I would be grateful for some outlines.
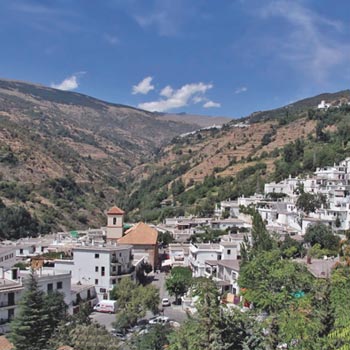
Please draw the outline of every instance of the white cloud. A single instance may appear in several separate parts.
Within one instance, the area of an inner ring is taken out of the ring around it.
[[[206,102],[203,106],[205,108],[216,108],[221,107],[221,104],[210,100]]]
[[[139,104],[138,107],[146,110],[162,112],[177,108],[180,108],[186,106],[190,103],[193,103],[196,98],[204,95],[207,91],[213,87],[213,84],[207,84],[201,82],[197,83],[187,84],[177,90],[173,90],[170,95],[170,89],[167,89],[167,94],[166,99],[161,99],[157,101],[148,102]]]
[[[278,46],[279,56],[290,62],[290,64],[310,75],[317,81],[321,82],[328,76],[332,69],[345,62],[350,59],[350,48],[349,44],[338,39],[334,34],[342,31],[343,27],[342,23],[338,21],[334,21],[320,15],[303,6],[300,2],[294,1],[279,0],[271,2],[259,12],[263,18],[280,17],[287,21],[291,26],[291,30],[281,40]]]
[[[119,38],[116,35],[106,34],[105,33],[104,38],[110,45],[114,46],[120,43],[120,42]]]
[[[74,74],[64,79],[61,83],[57,84],[53,83],[51,85],[52,88],[60,89],[61,90],[68,91],[76,89],[80,86],[79,85],[78,79],[79,75],[84,74],[84,72],[81,72]]]
[[[192,100],[195,104],[205,101],[206,101],[206,98],[204,96],[200,96],[196,95],[198,96],[194,96]]]
[[[234,92],[236,94],[238,94],[246,92],[248,89],[247,87],[243,86],[242,87],[238,87]]]
[[[152,90],[154,90],[154,86],[151,83],[153,78],[150,76],[149,76],[145,78],[136,85],[135,84],[132,88],[132,94],[146,94]]]
[[[168,98],[172,96],[174,90],[173,89],[171,86],[168,85],[162,89],[160,93],[160,95]]]

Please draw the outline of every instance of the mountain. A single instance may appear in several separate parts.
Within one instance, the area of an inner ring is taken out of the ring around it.
[[[166,216],[189,213],[206,215],[211,212],[216,201],[244,194],[248,195],[262,188],[264,181],[313,170],[315,166],[331,164],[349,155],[348,140],[350,133],[350,107],[346,105],[319,111],[316,107],[323,99],[335,106],[349,101],[349,91],[317,96],[271,111],[259,112],[239,120],[233,120],[217,128],[203,129],[203,117],[193,119],[184,114],[175,116],[176,121],[166,120],[167,116],[148,112],[128,106],[110,103],[77,93],[62,91],[38,85],[18,81],[0,80],[0,238],[11,238],[66,229],[94,227],[105,224],[104,210],[115,203],[126,209],[131,219],[159,220]]]
[[[39,222],[48,221],[53,227],[70,228],[95,224],[103,222],[103,210],[112,203],[126,182],[132,169],[151,158],[155,152],[177,135],[198,129],[198,124],[185,123],[158,119],[155,114],[124,105],[109,103],[78,93],[63,91],[25,82],[0,80],[0,196],[5,207],[18,206],[24,208],[37,217]]]
[[[120,204],[136,218],[146,220],[160,220],[167,216],[189,214],[209,215],[218,201],[262,191],[265,181],[278,181],[286,177],[314,171],[317,166],[329,165],[341,160],[350,155],[350,148],[348,142],[350,138],[350,91],[346,90],[332,94],[323,94],[296,102],[290,105],[273,110],[255,113],[245,118],[231,121],[220,128],[197,131],[175,139],[158,153],[154,161],[134,170],[134,178],[143,181],[133,184],[127,191],[127,198]],[[327,109],[317,109],[318,105],[323,99],[333,107]]]
[[[199,126],[199,128],[209,127],[215,125],[222,125],[230,122],[233,118],[214,116],[210,116],[196,115],[184,113],[173,114],[163,113],[158,113],[157,119],[161,120],[165,120],[178,122],[187,123],[191,125],[195,124]]]

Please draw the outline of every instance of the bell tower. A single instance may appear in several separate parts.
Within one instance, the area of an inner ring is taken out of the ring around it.
[[[123,232],[124,214],[125,212],[119,208],[115,206],[111,208],[110,208],[107,213],[107,241],[115,241],[123,236]]]

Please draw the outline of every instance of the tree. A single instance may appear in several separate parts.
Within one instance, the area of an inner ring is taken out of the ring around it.
[[[59,292],[55,291],[48,294],[44,296],[44,311],[47,317],[46,323],[47,335],[47,340],[51,337],[55,330],[57,328],[61,321],[65,320],[67,315],[67,310],[68,308],[64,300],[64,295]]]
[[[297,200],[296,205],[298,209],[303,211],[304,212],[308,215],[310,212],[314,212],[322,206],[327,204],[326,199],[324,196],[311,194],[311,193],[310,193],[305,192],[301,193]]]
[[[170,232],[166,231],[167,232],[159,232],[158,237],[158,243],[162,244],[164,246],[168,246],[169,244],[174,242],[174,239]]]
[[[168,338],[172,331],[172,328],[168,325],[153,325],[148,331],[148,332],[141,335],[138,335],[132,338],[130,342],[130,346],[131,350],[162,350],[169,344]]]
[[[62,346],[71,346],[75,350],[116,350],[120,349],[120,345],[116,337],[113,337],[106,329],[106,328],[96,323],[92,323],[88,325],[82,324],[70,325],[67,330],[67,337],[57,340],[51,345],[51,349],[55,350]]]
[[[49,332],[47,321],[48,321],[48,317],[45,313],[43,292],[39,289],[38,284],[33,271],[32,270],[26,283],[26,288],[23,294],[23,296],[19,304],[19,312],[11,324],[11,333],[10,338],[15,347],[16,350],[40,350],[45,349],[47,341],[47,336]]]
[[[149,310],[154,314],[158,312],[158,307],[160,302],[159,291],[155,286],[151,285],[143,286],[136,283],[127,278],[123,278],[119,284],[114,287],[111,293],[111,298],[117,300],[118,308],[119,309],[116,315],[115,327],[120,330],[124,330],[136,324],[138,320],[146,315],[146,311]]]
[[[286,235],[283,241],[280,245],[281,252],[283,258],[294,258],[302,256],[304,252],[304,247],[303,249],[302,243],[298,242],[289,235]]]
[[[270,314],[275,313],[287,307],[294,298],[294,293],[301,291],[306,292],[310,290],[312,283],[311,276],[303,265],[287,260],[281,259],[279,250],[274,250],[267,252],[261,252],[250,261],[241,266],[240,275],[238,280],[240,287],[244,289],[243,295],[248,301],[253,303],[258,310],[266,311]]]
[[[251,259],[258,254],[265,251],[269,251],[276,247],[276,242],[266,228],[266,226],[259,213],[255,210],[251,208],[247,208],[247,213],[251,214],[253,219],[252,226],[252,243],[249,242],[247,237],[241,245],[242,253],[242,264]]]
[[[318,224],[308,226],[304,238],[304,242],[308,243],[312,246],[319,243],[321,249],[325,249],[329,250],[334,253],[337,254],[339,246],[340,238],[332,233],[331,229],[327,226],[321,223],[316,223]]]
[[[190,269],[186,267],[174,267],[171,271],[171,272],[170,276],[166,279],[166,288],[170,295],[174,295],[176,303],[178,302],[180,296],[184,295],[187,291],[191,284],[192,280],[192,273]]]

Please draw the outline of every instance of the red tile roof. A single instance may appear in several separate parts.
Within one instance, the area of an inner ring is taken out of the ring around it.
[[[124,215],[125,212],[121,209],[115,206],[114,206],[108,210],[107,215]]]
[[[0,336],[0,350],[13,350],[14,348],[13,344],[4,336]]]
[[[125,235],[118,240],[119,244],[142,245],[153,245],[157,244],[158,234],[157,230],[142,222],[140,222],[125,232]]]

